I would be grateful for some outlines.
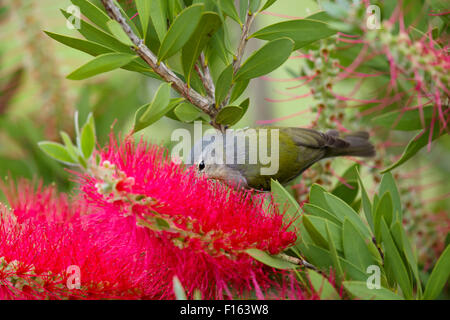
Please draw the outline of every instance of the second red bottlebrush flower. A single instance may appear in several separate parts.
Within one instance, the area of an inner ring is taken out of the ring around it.
[[[170,160],[165,150],[157,146],[151,146],[141,141],[137,146],[128,138],[120,145],[112,137],[110,145],[100,153],[101,163],[91,169],[91,174],[80,177],[81,190],[90,207],[97,212],[91,214],[88,223],[97,223],[110,238],[111,243],[117,241],[132,242],[142,249],[140,258],[148,270],[148,298],[173,298],[172,279],[177,275],[190,297],[197,289],[204,299],[242,297],[251,290],[256,282],[262,290],[266,290],[276,283],[270,278],[273,274],[268,267],[256,261],[244,252],[248,249],[255,248],[274,254],[280,253],[296,242],[296,234],[290,231],[282,213],[272,206],[265,208],[262,197],[246,191],[236,191],[228,187],[197,176],[194,171],[188,170]]]

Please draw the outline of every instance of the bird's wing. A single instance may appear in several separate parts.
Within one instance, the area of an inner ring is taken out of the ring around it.
[[[311,129],[303,128],[282,128],[282,130],[292,138],[294,142],[297,146],[305,147],[315,149],[323,149],[328,147],[335,148],[345,148],[349,146],[349,143],[339,137],[339,133],[335,130],[331,130],[326,133],[322,133]]]

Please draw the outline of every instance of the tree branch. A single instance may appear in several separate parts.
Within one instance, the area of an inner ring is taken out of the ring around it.
[[[110,18],[118,22],[124,31],[128,36],[134,45],[134,50],[151,68],[155,72],[165,81],[172,84],[172,88],[173,88],[194,105],[205,113],[210,116],[212,125],[220,130],[222,126],[215,124],[215,118],[218,112],[218,111],[214,106],[214,99],[202,96],[202,95],[193,89],[188,87],[184,81],[183,81],[171,70],[162,62],[158,63],[158,57],[145,45],[143,40],[138,37],[133,31],[121,13],[118,7],[114,4],[112,0],[101,0]]]
[[[204,54],[202,53],[200,57],[200,61],[203,72],[200,76],[203,84],[209,96],[212,100],[215,100],[215,87],[211,74],[210,70],[205,60]]]
[[[233,72],[235,75],[240,68],[243,56],[244,55],[246,46],[248,42],[248,38],[252,24],[255,18],[255,14],[247,10],[247,15],[246,20],[242,27],[242,31],[237,51],[233,64]],[[229,91],[225,99],[220,107],[226,106],[229,103],[233,86],[232,86]]]
[[[283,253],[281,253],[277,256],[284,260],[293,264],[297,265],[301,265],[309,269],[311,269],[317,272],[322,273],[318,268],[308,262],[303,259],[294,257]]]
[[[235,74],[238,70],[239,70],[248,40],[248,38],[250,31],[251,26],[255,18],[255,14],[248,11],[247,14],[246,20],[242,28],[242,31],[237,51],[235,59],[233,63],[233,70]]]

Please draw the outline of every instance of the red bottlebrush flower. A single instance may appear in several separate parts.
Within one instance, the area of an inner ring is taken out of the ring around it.
[[[44,189],[40,187],[36,190],[21,181],[17,190],[13,185],[7,194],[13,208],[9,210],[0,204],[0,299],[127,299],[145,298],[143,287],[144,283],[140,281],[145,272],[143,264],[138,264],[133,261],[133,255],[138,256],[136,247],[132,245],[122,248],[119,255],[112,244],[107,242],[103,235],[97,232],[97,228],[84,222],[87,216],[79,217],[87,211],[81,211],[85,206],[77,202],[73,204],[69,203],[66,196],[57,194],[53,188]],[[79,268],[80,287],[74,286],[77,275],[72,273],[71,267]]]
[[[136,146],[130,139],[119,145],[112,138],[110,146],[100,153],[100,166],[92,166],[89,174],[78,176],[82,192],[71,201],[67,196],[57,194],[53,187],[36,189],[23,182],[3,188],[12,207],[9,211],[2,206],[0,217],[0,299],[117,299],[174,299],[172,280],[177,275],[190,298],[198,291],[203,299],[248,297],[255,291],[260,298],[305,298],[298,284],[289,286],[289,273],[277,271],[255,260],[245,253],[245,249],[256,248],[276,255],[296,242],[296,233],[290,232],[282,214],[272,205],[263,208],[263,198],[248,191],[237,191],[224,185],[215,184],[170,161],[162,148],[141,142]],[[80,288],[74,288],[67,285],[71,281],[71,265],[80,269]]]
[[[267,209],[263,208],[263,198],[248,191],[238,191],[197,176],[194,170],[186,170],[180,165],[170,161],[164,150],[156,146],[149,146],[141,141],[137,146],[129,138],[119,146],[112,137],[109,147],[100,153],[101,159],[100,165],[92,170],[94,174],[80,177],[81,190],[90,206],[97,209],[96,213],[91,214],[88,223],[96,225],[97,231],[110,235],[110,242],[132,241],[139,245],[148,268],[147,289],[146,294],[152,298],[173,298],[172,279],[176,275],[186,287],[187,294],[192,296],[195,290],[199,291],[205,299],[241,296],[253,287],[254,280],[264,290],[273,285],[270,269],[244,253],[246,249],[255,248],[276,254],[284,250],[296,241],[295,233],[287,231],[288,225],[283,222],[283,215],[272,206]],[[109,225],[101,222],[109,220]]]

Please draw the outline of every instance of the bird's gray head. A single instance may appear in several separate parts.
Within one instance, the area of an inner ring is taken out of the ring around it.
[[[245,150],[239,150],[237,146],[235,135],[226,135],[218,131],[215,133],[205,134],[201,140],[197,141],[191,151],[190,158],[190,162],[191,166],[194,166],[199,174],[205,175],[210,179],[219,180],[231,185],[239,185],[243,187],[247,187],[247,182],[245,178],[239,170],[236,160],[240,151],[245,153]],[[227,155],[227,149],[228,151],[228,158]]]

